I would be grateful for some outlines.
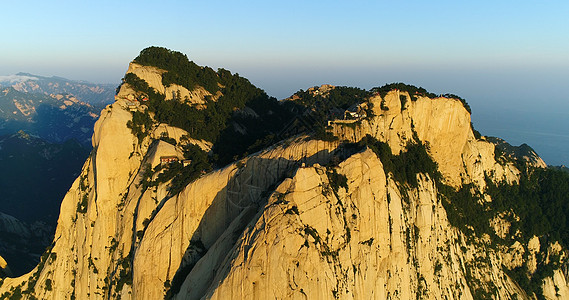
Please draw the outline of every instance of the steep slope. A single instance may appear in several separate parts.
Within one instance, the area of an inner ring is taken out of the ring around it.
[[[566,276],[562,271],[566,256],[563,237],[556,239],[545,231],[528,231],[516,216],[524,211],[501,198],[502,187],[525,186],[526,179],[543,173],[515,160],[496,161],[494,144],[473,133],[467,108],[459,99],[439,97],[392,89],[353,98],[363,108],[354,119],[331,119],[322,133],[319,122],[305,122],[319,112],[308,104],[292,122],[283,122],[278,110],[291,103],[259,105],[273,101],[253,88],[238,99],[230,82],[246,83],[222,71],[212,73],[160,48],[141,52],[159,54],[152,64],[139,57],[131,66],[114,103],[105,109],[95,126],[92,153],[83,166],[83,170],[63,200],[54,242],[34,271],[22,277],[4,279],[0,287],[3,296],[23,294],[24,298],[67,299],[163,298],[190,299],[206,298],[227,299],[307,298],[312,299],[386,298],[397,299],[423,298],[452,299],[533,297],[542,295],[561,299],[569,294]],[[269,138],[271,130],[255,133],[251,129],[271,111],[280,133]],[[231,156],[219,149],[232,140],[231,135],[248,138],[243,146],[232,148]],[[181,78],[166,62],[172,60],[197,72]],[[201,100],[165,95],[168,88],[178,89],[175,94],[186,94],[177,85]],[[221,122],[205,131],[194,121],[215,119]],[[192,159],[188,166],[164,159]],[[275,143],[275,139],[290,136],[282,132],[300,133]],[[501,210],[494,207],[493,198],[500,199]],[[212,115],[212,107],[220,108],[223,113]],[[207,163],[207,150],[216,169]],[[262,150],[252,153],[257,140]],[[203,75],[215,81],[198,81]],[[171,115],[190,118],[186,122]]]

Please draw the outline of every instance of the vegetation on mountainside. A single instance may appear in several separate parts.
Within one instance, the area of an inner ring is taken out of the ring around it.
[[[357,104],[362,103],[373,93],[378,93],[383,96],[390,90],[397,89],[408,91],[413,102],[419,96],[437,97],[424,89],[400,83],[390,84],[367,91],[358,88],[346,87],[334,87],[324,92],[314,89],[296,92],[290,101],[279,102],[251,84],[248,80],[221,68],[216,72],[210,68],[198,66],[181,53],[158,47],[151,47],[143,50],[134,61],[142,65],[153,66],[165,71],[162,82],[165,86],[176,84],[183,86],[190,90],[202,85],[209,93],[221,95],[216,101],[207,96],[205,107],[197,107],[178,98],[171,101],[165,101],[165,96],[153,89],[143,80],[131,73],[125,75],[124,82],[129,84],[136,90],[149,98],[147,112],[133,112],[133,119],[127,124],[140,141],[146,137],[148,129],[152,123],[149,113],[153,114],[156,121],[184,129],[194,138],[206,140],[213,143],[212,153],[203,169],[185,168],[179,163],[170,164],[163,170],[152,170],[152,173],[162,171],[155,184],[173,179],[172,192],[179,191],[184,185],[198,177],[205,170],[211,169],[212,165],[221,166],[262,149],[276,142],[300,133],[312,133],[313,138],[330,141],[338,139],[326,131],[328,120],[343,118],[346,110]],[[384,145],[365,140],[375,152],[381,155],[397,180],[408,182],[412,186],[417,185],[415,174],[410,168],[415,168],[435,174],[432,165],[425,163],[428,156],[420,144],[410,145],[408,151],[398,156],[388,156]],[[403,108],[408,99],[403,95],[400,99]],[[141,182],[148,186],[148,179]],[[367,114],[372,115],[369,106]]]
[[[150,88],[146,82],[130,72],[122,80],[150,99],[147,103],[150,112],[154,113],[156,121],[184,129],[194,138],[206,140],[214,143],[214,160],[216,164],[222,165],[274,143],[276,136],[282,129],[283,125],[291,117],[291,113],[283,108],[276,99],[268,96],[265,92],[251,84],[248,80],[221,68],[216,72],[209,68],[203,68],[188,60],[186,56],[180,53],[157,47],[151,47],[142,51],[134,61],[141,64],[155,66],[167,71],[163,76],[163,85],[178,84],[192,90],[197,85],[202,86],[211,93],[221,92],[221,96],[216,100],[206,97],[206,108],[200,109],[179,99],[172,101],[164,101],[165,96]],[[142,137],[141,123],[133,121],[131,125],[137,136]]]
[[[486,192],[492,197],[491,207],[493,211],[500,212],[513,211],[520,221],[511,216],[506,220],[513,224],[509,231],[514,232],[520,230],[522,239],[527,240],[533,236],[546,236],[551,241],[558,241],[565,247],[569,247],[569,174],[557,170],[537,168],[523,169],[519,184],[510,185],[504,182],[495,185],[488,179],[489,186]]]
[[[335,193],[337,194],[338,191],[341,186],[347,190],[348,190],[348,183],[347,185],[348,180],[346,176],[342,174],[339,174],[336,169],[332,169],[327,172],[327,174],[330,185]]]
[[[522,160],[511,155],[507,155],[500,147],[496,147],[496,160],[502,163],[513,162],[522,173],[519,183],[509,184],[504,181],[496,183],[487,177],[486,182],[487,187],[485,191],[474,192],[474,186],[466,183],[458,193],[450,188],[441,191],[449,198],[447,212],[450,222],[464,231],[473,233],[479,236],[484,233],[492,235],[493,231],[490,227],[490,220],[501,214],[504,219],[511,224],[509,239],[502,242],[510,243],[520,239],[526,242],[533,236],[546,236],[550,242],[558,241],[565,247],[569,247],[569,183],[569,174],[552,168],[540,168],[532,167]],[[489,195],[493,201],[487,202],[482,199],[483,193]]]
[[[438,98],[438,95],[430,92],[421,87],[418,87],[398,82],[400,83],[392,83],[379,87],[375,87],[371,89],[371,93],[378,94],[383,98],[387,95],[387,93],[393,90],[399,90],[404,92],[408,92],[410,96],[412,101],[416,101],[420,95],[421,96],[432,98]],[[466,100],[454,94],[447,93],[440,96],[442,97],[456,99],[462,102],[463,105],[468,112],[471,113],[471,109],[469,105]],[[403,109],[405,101],[400,98]]]
[[[169,195],[175,195],[182,191],[188,184],[198,178],[205,173],[210,172],[213,168],[207,153],[198,146],[192,144],[188,144],[183,146],[184,154],[184,159],[192,161],[185,166],[182,162],[173,162],[166,164],[157,165],[153,170],[149,164],[145,165],[140,183],[143,190],[172,180],[169,186]],[[152,179],[156,173],[157,175],[155,180]]]
[[[438,183],[439,192],[441,193],[449,222],[466,234],[480,237],[486,233],[490,236],[494,244],[508,246],[517,240],[526,243],[534,236],[539,237],[542,248],[538,253],[537,262],[537,270],[532,275],[528,270],[527,264],[506,272],[529,294],[535,293],[539,300],[543,298],[541,287],[541,283],[544,278],[553,275],[553,271],[561,266],[560,256],[551,256],[546,261],[547,246],[557,241],[566,249],[569,244],[569,224],[567,216],[569,215],[569,174],[557,170],[528,167],[519,167],[522,172],[519,183],[511,185],[505,182],[495,183],[487,177],[487,189],[483,192],[491,197],[491,202],[484,201],[482,193],[475,190],[473,184],[463,185],[461,189],[456,191],[452,188]],[[511,224],[506,240],[498,237],[489,223],[498,216]]]
[[[164,172],[159,174],[157,179],[157,183],[165,182],[172,179],[169,189],[169,195],[175,195],[182,191],[185,186],[202,175],[212,170],[212,166],[208,158],[207,153],[197,146],[192,144],[184,145],[184,158],[191,160],[190,164],[186,166],[178,162],[169,164],[168,168]]]
[[[32,299],[38,299],[35,295],[36,291],[35,288],[41,274],[45,266],[54,263],[57,258],[57,254],[54,252],[52,252],[53,244],[46,248],[44,253],[41,255],[40,260],[35,270],[31,275],[28,280],[23,282],[0,295],[0,299],[25,299],[23,298]],[[46,279],[44,289],[47,290],[51,290],[51,279],[50,279]],[[3,282],[4,281],[0,281],[0,287]],[[48,284],[48,280],[49,280],[49,287]]]
[[[416,174],[421,173],[428,174],[436,183],[440,198],[446,211],[449,222],[470,237],[481,237],[486,234],[491,237],[493,247],[500,245],[509,246],[515,241],[526,243],[534,236],[540,237],[541,248],[537,255],[537,271],[530,273],[526,264],[511,270],[504,270],[530,295],[534,293],[539,300],[543,298],[541,284],[543,279],[553,275],[553,271],[561,267],[560,255],[547,256],[547,246],[557,241],[566,249],[569,245],[569,184],[569,173],[549,168],[518,167],[522,172],[520,183],[511,185],[504,182],[496,184],[487,177],[487,189],[479,192],[473,184],[465,184],[458,190],[444,184],[435,162],[431,159],[423,145],[419,143],[410,144],[406,151],[394,156],[388,144],[378,141],[369,135],[356,144],[347,144],[343,146],[357,150],[367,146],[374,151],[383,164],[384,169],[396,182],[414,187],[418,185]],[[509,233],[505,239],[497,236],[490,224],[493,219],[499,216],[510,223]],[[491,196],[492,202],[486,202],[483,197],[483,193]]]
[[[437,165],[427,153],[427,148],[420,141],[416,141],[408,145],[405,150],[398,155],[393,155],[390,147],[387,143],[379,141],[370,135],[366,135],[362,140],[355,145],[358,149],[366,146],[373,150],[382,163],[385,172],[391,174],[396,182],[409,184],[410,187],[418,187],[417,173],[429,174],[433,180],[437,180],[440,176]]]
[[[164,101],[165,96],[150,88],[146,82],[130,72],[122,80],[150,99],[147,103],[150,112],[155,114],[156,121],[184,129],[194,138],[201,139],[214,143],[213,152],[213,160],[215,164],[221,166],[268,146],[278,141],[298,133],[313,133],[316,139],[332,140],[336,138],[326,133],[327,121],[344,117],[344,111],[355,104],[362,103],[373,93],[379,93],[384,97],[388,90],[398,89],[409,91],[412,100],[416,100],[417,95],[437,97],[424,89],[400,83],[390,84],[367,91],[351,87],[335,87],[323,93],[302,90],[293,95],[294,101],[285,101],[281,103],[253,85],[246,79],[223,69],[216,71],[207,67],[201,67],[191,61],[182,53],[159,47],[150,47],[143,50],[134,62],[148,66],[153,66],[164,70],[162,82],[165,86],[177,84],[191,90],[202,85],[209,93],[221,95],[216,101],[207,96],[205,108],[199,108],[178,98],[177,101]],[[144,137],[144,130],[147,119],[141,115],[134,117],[129,126],[140,140]],[[406,97],[401,99],[403,106],[407,100]]]
[[[423,96],[431,98],[436,98],[437,96],[436,94],[428,92],[426,89],[403,83],[391,83],[380,87],[375,87],[371,89],[371,93],[378,94],[383,98],[387,95],[387,93],[393,90],[398,90],[408,92],[411,97],[411,101],[416,101],[418,96]]]
[[[228,122],[228,126],[221,132],[217,141],[215,142],[213,150],[215,162],[219,165],[224,165],[265,148],[287,137],[287,133],[284,130],[289,121],[294,118],[294,114],[272,97],[266,97],[265,93],[262,97],[257,97],[248,101],[245,108],[234,112]]]
[[[567,173],[569,173],[569,168],[563,165],[559,166],[547,166],[551,169],[552,169],[560,171]]]
[[[362,89],[351,87],[339,86],[331,89],[324,94],[301,90],[295,93],[292,97],[293,101],[287,101],[283,104],[287,110],[294,112],[296,121],[295,128],[296,132],[307,132],[314,133],[317,139],[330,141],[337,139],[326,132],[327,120],[340,119],[344,117],[344,111],[356,104],[364,102],[370,96],[369,92]]]
[[[529,160],[529,162],[538,161],[539,158],[535,150],[528,145],[524,143],[519,146],[514,146],[499,138],[495,137],[486,137],[486,140],[494,144],[495,146],[495,157],[498,162],[502,164],[509,162],[516,164],[516,166],[525,169],[525,165],[524,161]]]
[[[218,84],[218,74],[212,68],[199,66],[192,61],[190,61],[186,55],[179,52],[170,50],[162,47],[157,47],[153,46],[145,49],[140,52],[139,56],[134,59],[134,62],[143,65],[156,67],[167,71],[162,78],[162,83],[166,86],[173,84],[181,85],[191,91],[198,86],[201,86],[214,95],[220,88]]]
[[[342,86],[338,86],[331,89],[325,93],[313,93],[309,91],[300,90],[293,95],[299,98],[294,101],[311,110],[318,111],[323,114],[330,113],[330,110],[337,109],[342,109],[341,113],[353,105],[362,102],[365,98],[369,96],[369,92],[359,88]]]
[[[298,92],[299,101],[280,103],[274,98],[252,85],[248,80],[221,68],[216,72],[209,68],[203,68],[190,61],[181,53],[157,47],[151,47],[142,51],[135,61],[140,64],[157,67],[166,71],[163,76],[163,85],[178,84],[191,90],[197,86],[202,86],[211,93],[221,92],[221,96],[215,101],[206,97],[206,107],[201,109],[181,101],[164,101],[165,96],[150,88],[146,82],[130,72],[122,80],[149,98],[148,105],[149,111],[155,114],[156,121],[164,123],[184,129],[194,138],[207,140],[214,143],[213,152],[213,162],[220,166],[262,149],[289,136],[303,132],[314,132],[317,138],[330,140],[334,138],[326,134],[325,128],[327,120],[342,117],[343,111],[352,105],[363,101],[370,93],[359,88],[340,87],[330,90],[326,96],[316,95],[303,91]],[[140,141],[144,136],[148,118],[144,117],[141,112],[135,112],[133,120],[128,124]]]
[[[105,278],[105,285],[102,290],[107,290],[110,299],[111,298],[120,299],[120,293],[123,289],[124,285],[132,286],[133,282],[133,254],[131,250],[126,257],[119,258],[114,266],[114,272],[112,273],[112,277]]]
[[[148,130],[152,124],[152,119],[147,111],[142,112],[138,111],[134,111],[133,114],[132,120],[127,121],[126,126],[131,129],[132,133],[137,137],[139,144],[146,136]]]

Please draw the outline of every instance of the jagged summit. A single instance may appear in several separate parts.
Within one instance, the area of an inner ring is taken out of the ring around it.
[[[453,299],[535,297],[563,298],[569,296],[565,272],[569,228],[555,214],[569,213],[562,196],[569,193],[569,185],[547,185],[551,182],[569,182],[569,175],[531,166],[516,160],[498,160],[495,155],[496,145],[472,131],[468,107],[457,97],[431,95],[418,88],[403,85],[367,90],[339,86],[299,91],[290,100],[278,101],[231,72],[198,67],[181,54],[152,46],[131,63],[115,102],[104,110],[95,126],[92,153],[63,201],[53,246],[46,252],[37,268],[26,276],[4,279],[0,288],[5,297],[21,293],[28,298],[42,298],[247,299],[297,298],[320,299],[411,299],[416,298]],[[198,89],[200,102],[189,98]]]

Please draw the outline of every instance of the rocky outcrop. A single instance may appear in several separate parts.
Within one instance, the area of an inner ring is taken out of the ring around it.
[[[473,182],[482,187],[485,186],[484,174],[488,174],[496,181],[505,180],[509,182],[517,181],[520,172],[510,163],[499,165],[494,156],[494,145],[484,139],[476,139],[471,128],[470,114],[459,100],[444,97],[433,99],[421,96],[412,99],[407,92],[393,90],[382,98],[378,95],[371,97],[369,101],[373,115],[353,123],[331,122],[333,134],[341,138],[356,142],[360,140],[368,134],[389,144],[394,154],[397,154],[416,139],[427,145],[429,153],[438,164],[439,169],[448,183],[454,186],[459,186],[464,182]]]
[[[182,265],[182,259],[192,239],[198,238],[209,248],[243,208],[261,202],[263,193],[301,163],[327,162],[338,143],[298,139],[289,144],[277,145],[254,156],[202,177],[188,186],[178,195],[168,198],[168,183],[163,183],[153,188],[145,189],[140,185],[147,163],[155,167],[160,156],[180,155],[179,148],[162,141],[151,143],[151,137],[157,134],[153,132],[140,143],[125,124],[132,118],[125,100],[121,99],[101,112],[101,117],[96,124],[93,139],[94,151],[84,165],[81,175],[73,184],[63,201],[53,248],[49,251],[58,259],[48,259],[27,276],[5,280],[6,286],[17,286],[31,279],[35,284],[33,288],[36,296],[42,298],[98,297],[102,298],[133,295],[144,295],[150,299],[162,297],[165,292],[164,283],[173,278]],[[46,279],[55,284],[52,290],[43,289]],[[159,125],[152,130],[179,131]],[[171,134],[172,138],[182,138]]]
[[[219,91],[216,95],[213,95],[202,87],[197,87],[191,91],[182,86],[175,84],[171,84],[165,87],[162,81],[162,76],[165,71],[155,67],[141,65],[131,61],[127,73],[131,73],[136,75],[141,79],[145,80],[151,88],[153,88],[158,92],[164,95],[166,100],[178,99],[181,101],[195,105],[199,108],[203,108],[206,102],[206,97],[210,97],[215,102],[221,95]],[[133,90],[128,91],[133,93]],[[118,96],[121,96],[120,92]]]

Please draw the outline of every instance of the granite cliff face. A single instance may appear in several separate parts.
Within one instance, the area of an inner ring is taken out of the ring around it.
[[[416,299],[531,298],[506,269],[524,265],[536,269],[542,256],[564,258],[566,251],[559,244],[540,241],[539,237],[505,246],[493,246],[489,235],[473,236],[450,224],[442,189],[459,190],[466,185],[474,191],[484,191],[488,184],[501,182],[514,183],[520,181],[521,171],[513,161],[497,162],[494,143],[475,136],[471,128],[470,115],[458,99],[421,97],[411,100],[409,93],[395,90],[366,99],[369,114],[356,120],[337,120],[330,123],[328,133],[340,139],[318,140],[302,134],[286,139],[220,168],[202,174],[172,195],[174,179],[161,182],[159,166],[163,157],[184,158],[184,145],[193,144],[208,152],[213,143],[193,138],[183,129],[154,122],[143,129],[148,133],[140,139],[132,129],[133,111],[143,112],[147,109],[144,103],[134,105],[128,100],[139,96],[135,87],[123,83],[114,103],[102,111],[93,136],[93,151],[63,201],[53,245],[44,255],[40,264],[31,273],[18,278],[5,278],[0,287],[0,294],[4,296],[20,293],[26,298],[55,299],[162,299],[263,299],[282,298],[305,299]],[[411,174],[414,184],[399,181],[382,157],[369,146],[348,147],[349,142],[356,143],[367,137],[386,143],[394,156],[407,152],[411,143],[423,144],[442,175],[423,173]],[[167,94],[172,87],[198,106],[212,100],[200,87],[190,92],[162,84],[163,69],[133,64],[128,69],[160,94]],[[569,297],[567,274],[559,267],[540,284],[544,296],[550,299]],[[497,234],[512,235],[507,218],[497,218],[493,225]]]
[[[438,164],[440,171],[451,185],[457,186],[464,182],[474,182],[480,185],[484,186],[484,173],[492,174],[494,180],[506,180],[510,182],[515,181],[519,172],[511,165],[502,166],[494,160],[494,145],[482,139],[476,139],[471,128],[470,113],[464,108],[462,103],[456,99],[419,97],[414,101],[406,101],[402,108],[400,98],[412,99],[409,93],[396,90],[387,93],[383,98],[378,95],[373,96],[370,100],[374,117],[363,119],[356,123],[336,122],[332,124],[334,135],[356,142],[360,140],[368,134],[388,143],[395,154],[404,151],[407,144],[413,141],[415,137],[429,146],[429,153]]]

